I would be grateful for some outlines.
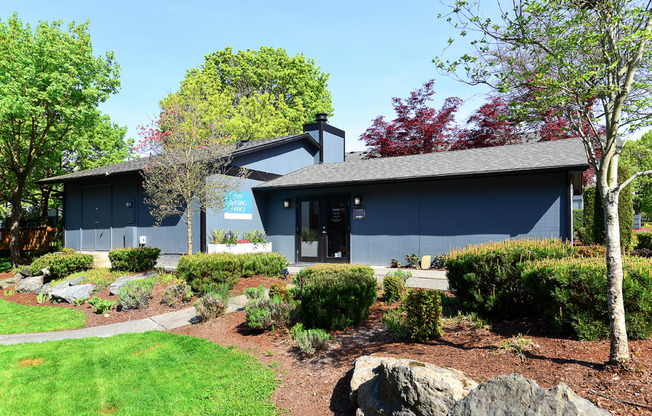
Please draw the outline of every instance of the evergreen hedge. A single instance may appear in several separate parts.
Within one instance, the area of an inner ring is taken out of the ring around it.
[[[66,248],[63,252],[57,253],[48,253],[34,260],[30,266],[30,272],[34,275],[40,275],[42,269],[47,268],[50,273],[49,279],[53,280],[65,277],[75,272],[89,269],[92,265],[94,260],[92,255],[79,253]]]
[[[587,187],[584,191],[584,215],[583,219],[585,231],[583,238],[583,244],[605,244],[604,211],[603,213],[602,204],[598,189],[595,187]],[[621,192],[619,196],[619,217],[621,248],[624,253],[628,252],[631,248],[633,232],[633,210],[631,190],[631,185],[627,185]],[[618,182],[621,183],[630,176],[629,168],[620,164],[618,171]]]
[[[299,278],[300,284],[300,314],[308,326],[325,329],[344,329],[369,317],[370,309],[377,299],[377,284],[374,278],[374,270],[367,266],[357,265],[318,265],[301,270]]]
[[[139,247],[137,248],[124,248],[111,250],[108,255],[110,260],[112,269],[118,271],[140,272],[148,270],[155,267],[160,254],[160,249],[151,247]]]

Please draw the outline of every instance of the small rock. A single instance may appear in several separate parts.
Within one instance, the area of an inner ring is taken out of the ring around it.
[[[23,279],[17,284],[16,289],[17,293],[29,293],[34,292],[40,289],[43,285],[43,276],[36,276]]]
[[[44,294],[49,295],[50,284],[49,282],[45,284],[34,293],[38,295],[43,293]]]
[[[77,299],[88,299],[90,295],[94,289],[94,285],[90,284],[86,284],[82,285],[68,286],[55,290],[50,290],[50,295],[53,300],[63,301],[69,303],[73,303]]]
[[[607,416],[611,413],[597,407],[587,400],[577,396],[565,383],[560,383],[557,387],[550,389],[541,388],[532,380],[516,373],[511,375],[496,377],[485,383],[481,384],[464,398],[458,401],[449,412],[449,416],[498,415],[551,416],[563,415],[568,416]]]
[[[29,267],[25,267],[18,272],[24,277],[32,277],[32,275],[31,271]]]
[[[0,289],[4,290],[5,289],[11,286],[16,284],[25,277],[22,274],[18,273],[11,278],[0,281]]]
[[[68,280],[65,282],[63,283],[67,283],[69,286],[73,286],[78,285],[80,284],[82,280],[86,278],[86,276],[82,275],[75,278]]]
[[[132,276],[122,276],[115,280],[109,287],[110,295],[118,295],[121,288],[126,282],[131,281],[144,280],[148,278],[154,274],[153,272],[147,272],[149,273],[140,274]]]

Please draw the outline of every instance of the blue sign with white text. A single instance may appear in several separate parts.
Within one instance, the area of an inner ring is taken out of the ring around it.
[[[225,199],[224,218],[227,219],[235,219],[252,220],[253,206],[253,197],[252,193],[242,192],[227,192]]]

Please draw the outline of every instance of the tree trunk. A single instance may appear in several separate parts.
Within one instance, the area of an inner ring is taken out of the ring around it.
[[[39,211],[40,217],[39,221],[41,227],[48,227],[48,215],[49,199],[51,192],[51,187],[41,187],[41,197],[39,205]]]
[[[187,227],[187,231],[188,251],[188,255],[192,255],[192,225],[192,216],[190,212],[188,212],[187,215],[187,223],[186,221]],[[187,211],[190,211],[189,207]]]
[[[618,211],[618,196],[609,191],[600,193],[607,196],[602,198],[605,226],[607,255],[606,259],[607,273],[607,295],[610,326],[610,351],[609,362],[614,365],[623,366],[629,361],[629,353],[625,317],[623,290],[623,271],[622,256],[620,244],[620,235]]]
[[[20,251],[21,247],[20,236],[20,223],[22,215],[22,188],[20,192],[16,192],[13,197],[11,203],[12,207],[11,212],[10,239],[9,238],[10,256],[12,266],[15,267],[19,265],[21,260]]]

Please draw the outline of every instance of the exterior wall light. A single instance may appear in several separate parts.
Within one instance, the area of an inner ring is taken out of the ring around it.
[[[290,199],[287,199],[283,200],[283,207],[286,208],[290,208],[291,206],[291,201]]]
[[[353,200],[354,206],[360,206],[361,204],[361,198],[358,194],[356,197],[355,195]]]
[[[127,208],[131,208],[133,204],[132,203],[131,201],[127,201],[126,204],[126,206]]]

